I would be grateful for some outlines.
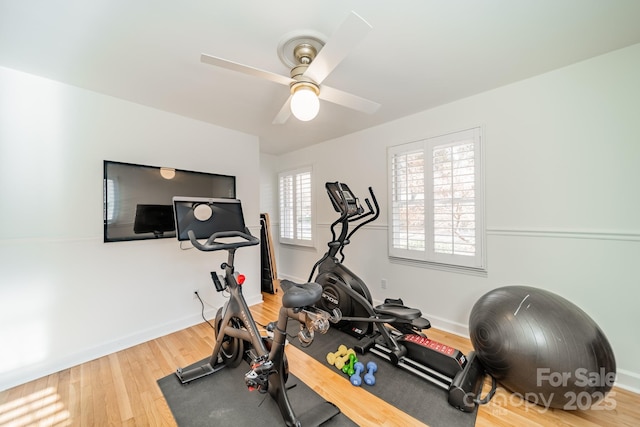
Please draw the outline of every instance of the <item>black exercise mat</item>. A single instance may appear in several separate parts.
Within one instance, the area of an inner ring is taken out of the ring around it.
[[[225,368],[208,376],[196,380],[186,385],[181,384],[175,374],[171,374],[157,381],[179,427],[192,427],[207,426],[234,427],[251,425],[281,427],[284,423],[277,405],[268,393],[262,394],[256,391],[250,392],[244,384],[244,374],[249,370],[249,366],[243,363],[238,368]],[[298,417],[307,410],[325,400],[293,375],[289,374],[287,383],[288,395],[295,413]],[[340,413],[322,425],[328,427],[351,427],[356,426],[345,414]],[[201,365],[207,361],[203,360],[195,365]]]
[[[375,374],[376,382],[374,386],[361,385],[364,389],[431,427],[474,427],[477,414],[477,407],[473,412],[465,413],[448,404],[448,392],[400,368],[394,366],[389,362],[371,353],[363,355],[357,355],[359,360],[366,366],[368,361],[373,361],[378,365],[378,370]],[[332,328],[324,335],[316,334],[313,343],[307,348],[301,347],[296,335],[299,330],[299,322],[289,321],[288,328],[289,342],[310,356],[344,376],[345,381],[349,382],[348,376],[340,372],[326,361],[327,353],[336,351],[339,345],[343,344],[349,348],[353,348],[358,343],[358,339],[339,330]]]

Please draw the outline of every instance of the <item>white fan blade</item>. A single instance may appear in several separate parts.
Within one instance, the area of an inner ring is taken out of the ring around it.
[[[325,79],[356,45],[360,43],[372,28],[370,24],[354,12],[352,12],[322,48],[315,59],[311,63],[304,75],[311,78],[319,85]]]
[[[325,86],[321,86],[319,98],[327,101],[369,114],[373,114],[380,108],[380,104],[355,95]]]
[[[238,63],[206,54],[202,53],[201,56],[201,62],[238,72],[244,73],[244,74],[269,80],[284,85],[289,85],[293,80],[288,77],[274,73]]]
[[[291,105],[291,96],[289,96],[289,97],[274,119],[272,123],[273,124],[278,125],[283,124],[287,121],[291,114],[290,103]]]

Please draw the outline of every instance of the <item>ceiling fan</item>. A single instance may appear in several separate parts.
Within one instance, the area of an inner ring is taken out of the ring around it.
[[[278,54],[282,62],[291,69],[290,77],[263,70],[206,54],[201,54],[201,62],[269,80],[276,83],[289,86],[291,94],[274,119],[272,124],[284,124],[292,113],[300,120],[306,121],[314,119],[319,110],[319,102],[318,98],[365,113],[374,114],[381,104],[321,84],[324,80],[347,55],[368,33],[372,27],[362,18],[353,11],[347,18],[329,40],[325,42],[323,36],[310,31],[290,33],[278,45]]]

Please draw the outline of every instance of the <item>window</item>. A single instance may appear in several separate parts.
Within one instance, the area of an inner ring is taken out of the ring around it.
[[[112,179],[105,179],[104,182],[105,187],[103,193],[103,213],[104,221],[109,224],[113,223],[116,218],[115,217],[116,209],[115,202],[107,203],[107,201],[116,201],[116,194],[115,181]]]
[[[474,128],[407,144],[391,147],[388,152],[390,181],[389,196],[390,203],[389,252],[391,257],[420,261],[445,266],[461,267],[484,270],[484,234],[481,135],[480,128]]]
[[[279,197],[280,219],[280,243],[286,243],[307,246],[313,246],[312,217],[312,186],[311,167],[307,167],[292,171],[284,172],[279,175]]]

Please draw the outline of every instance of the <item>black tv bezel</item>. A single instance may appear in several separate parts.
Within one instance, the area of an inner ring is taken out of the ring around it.
[[[131,231],[114,237],[114,233],[110,233],[115,226],[107,220],[107,210],[110,203],[118,203],[118,199],[112,200],[108,200],[107,181],[109,178],[109,166],[114,165],[127,168],[128,167],[136,169],[153,170],[157,171],[158,180],[156,184],[160,185],[167,180],[161,177],[160,172],[165,167],[125,162],[109,160],[103,160],[103,242],[107,243],[111,242],[134,241],[168,238],[175,238],[177,234],[175,230],[158,234],[153,232],[136,234],[133,230],[134,225],[133,220],[130,225]],[[130,201],[133,211],[128,213],[133,219],[135,216],[135,209],[138,204],[164,204],[169,205],[173,208],[173,196],[180,196],[231,199],[236,199],[236,176],[174,168],[169,168],[184,176],[196,176],[200,178],[204,176],[212,178],[212,186],[216,179],[220,179],[231,182],[225,184],[225,194],[216,193],[212,190],[210,194],[204,194],[195,190],[194,194],[166,194],[167,200],[160,203],[147,203],[143,200],[138,202]],[[126,229],[127,223],[121,226]],[[128,183],[133,187],[136,183]]]

